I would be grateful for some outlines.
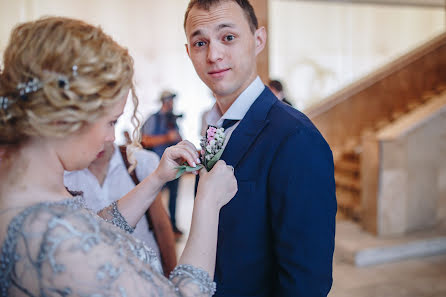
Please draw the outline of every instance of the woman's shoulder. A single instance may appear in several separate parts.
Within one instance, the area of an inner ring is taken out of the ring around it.
[[[159,271],[152,271],[153,265],[157,265],[156,256],[154,252],[144,246],[142,242],[134,239],[131,235],[108,223],[92,212],[84,208],[82,198],[76,197],[56,203],[39,203],[25,208],[15,215],[9,223],[7,234],[0,251],[0,275],[5,277],[0,279],[0,287],[9,288],[9,294],[14,291],[19,285],[26,288],[34,287],[35,280],[40,281],[37,285],[43,288],[49,288],[56,285],[73,289],[78,287],[74,283],[72,277],[83,278],[85,283],[94,282],[91,288],[95,294],[96,282],[104,286],[109,286],[127,283],[121,278],[127,276],[132,277],[142,273],[147,277],[143,279],[150,284],[149,280],[158,277]],[[15,278],[17,274],[24,276],[17,280]]]
[[[55,251],[69,251],[73,253],[78,250],[88,257],[88,253],[96,249],[114,251],[113,253],[125,257],[135,257],[144,262],[152,265],[156,258],[156,254],[141,242],[128,233],[105,221],[95,213],[85,208],[84,200],[80,195],[73,198],[54,203],[43,202],[26,207],[19,212],[9,221],[7,229],[4,235],[0,252],[4,258],[9,258],[12,262],[18,254],[22,260],[25,250],[32,251],[31,254],[42,253],[42,257],[47,257]]]

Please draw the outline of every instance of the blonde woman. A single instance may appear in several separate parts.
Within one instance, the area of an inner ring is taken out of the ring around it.
[[[64,18],[46,18],[20,25],[13,31],[4,55],[4,67],[0,75],[0,145],[5,145],[6,151],[0,166],[0,296],[211,296],[216,288],[212,281],[214,269],[219,211],[237,192],[237,184],[231,167],[220,161],[211,172],[202,172],[195,202],[190,237],[177,266],[168,280],[158,272],[159,263],[154,253],[129,234],[140,219],[164,183],[175,178],[175,167],[185,161],[194,166],[198,156],[193,144],[185,141],[167,149],[155,171],[123,198],[96,214],[84,208],[82,196],[68,191],[64,186],[63,179],[64,170],[72,171],[87,167],[104,148],[104,144],[114,140],[114,124],[123,111],[129,91],[136,107],[138,102],[132,82],[133,62],[126,49],[121,47],[100,29],[80,21]]]

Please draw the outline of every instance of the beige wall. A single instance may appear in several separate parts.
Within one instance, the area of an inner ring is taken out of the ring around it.
[[[170,88],[178,93],[176,108],[177,112],[185,113],[185,118],[181,120],[183,136],[194,141],[198,146],[199,132],[201,122],[200,113],[213,104],[210,92],[197,76],[187,55],[184,45],[186,40],[183,29],[183,16],[189,0],[129,0],[125,1],[109,0],[9,0],[0,0],[0,52],[4,49],[12,27],[17,23],[47,15],[60,15],[83,19],[88,22],[102,26],[106,32],[110,34],[119,42],[130,49],[131,53],[135,60],[136,70],[135,80],[141,104],[140,108],[141,118],[145,118],[152,112],[159,108],[158,96],[163,88]],[[118,141],[122,141],[122,129],[130,127],[129,120],[131,113],[131,104],[129,103],[123,116],[118,123],[117,128]]]
[[[380,141],[380,168],[378,194],[378,235],[400,235],[415,230],[427,228],[436,224],[440,220],[445,220],[444,211],[445,204],[444,179],[444,173],[446,169],[444,150],[446,146],[446,134],[444,128],[446,124],[446,93],[407,115],[379,132],[378,137]]]
[[[282,79],[291,98],[302,108],[325,96],[334,90],[380,65],[414,45],[443,29],[445,12],[434,9],[424,9],[397,7],[374,7],[363,5],[356,5],[269,0],[269,62],[271,76]],[[198,78],[186,54],[184,47],[185,39],[182,26],[183,16],[188,0],[76,0],[0,0],[0,53],[5,46],[11,29],[16,23],[37,18],[44,15],[61,15],[79,18],[101,26],[122,44],[128,47],[135,59],[137,88],[141,101],[140,112],[143,118],[158,108],[157,96],[162,89],[168,87],[178,92],[177,112],[185,113],[186,117],[180,122],[184,136],[198,145],[201,113],[212,105],[211,93]],[[128,108],[117,127],[118,141],[122,141],[121,130],[127,127],[130,113]]]
[[[270,75],[284,81],[289,96],[299,108],[303,109],[397,57],[436,35],[444,30],[445,12],[442,8],[424,8],[397,6],[377,6],[342,3],[289,1],[279,1],[271,0],[269,25],[270,37]]]

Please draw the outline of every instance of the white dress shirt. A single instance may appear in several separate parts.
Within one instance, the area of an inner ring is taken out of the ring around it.
[[[265,87],[259,76],[244,90],[223,115],[222,116],[216,102],[205,118],[208,125],[212,125],[217,127],[221,127],[225,119],[232,120],[239,120],[234,125],[225,130],[225,141],[223,147],[225,147],[231,136],[233,132],[240,122],[244,117],[251,106],[260,95],[264,91]]]
[[[82,170],[77,171],[65,172],[64,177],[65,186],[72,191],[82,191],[87,207],[97,213],[104,208],[123,197],[135,187],[135,185],[128,172],[118,147],[115,144],[115,150],[111,158],[108,170],[102,187],[96,178],[87,168]],[[144,150],[138,150],[134,152],[134,157],[137,161],[136,170],[136,177],[141,181],[155,170],[159,162],[159,158],[155,153]],[[156,252],[159,259],[159,249],[157,245],[153,234],[149,229],[148,221],[144,215],[136,226],[133,235],[139,239]]]

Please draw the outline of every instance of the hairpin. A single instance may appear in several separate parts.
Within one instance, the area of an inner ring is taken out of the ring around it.
[[[19,83],[17,86],[17,90],[19,91],[19,95],[21,99],[26,101],[29,97],[27,95],[33,92],[35,92],[43,87],[43,83],[38,79],[36,78],[32,78],[26,83]],[[57,80],[58,86],[60,88],[64,88],[62,89],[68,90],[70,87],[69,81],[67,77],[63,75],[60,75]],[[75,77],[78,75],[78,66],[73,64],[72,69],[72,76]],[[2,109],[3,107],[3,102],[2,104]]]
[[[11,102],[7,97],[1,96],[0,97],[0,109],[6,110],[9,106],[11,103]]]
[[[60,75],[58,79],[58,85],[59,87],[64,89],[67,90],[71,87],[70,86],[68,78],[66,76]],[[78,67],[77,65],[73,65],[72,68],[72,73],[73,77],[76,77],[78,74],[77,69],[78,71]]]
[[[62,89],[68,90],[69,88],[69,82],[67,78],[68,77],[63,76],[59,76],[58,80],[58,84],[59,88],[64,88]]]
[[[75,78],[78,74],[77,69],[78,71],[78,66],[77,65],[73,65],[72,68],[72,74]]]
[[[43,85],[40,80],[36,79],[38,78],[34,78],[25,83],[20,83],[16,86],[19,91],[20,98],[24,100],[27,100],[27,94],[34,92],[35,92],[43,87]]]

